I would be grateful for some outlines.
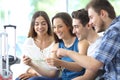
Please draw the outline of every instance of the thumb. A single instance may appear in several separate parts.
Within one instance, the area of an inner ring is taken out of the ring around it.
[[[23,55],[23,58],[25,58],[25,55]]]

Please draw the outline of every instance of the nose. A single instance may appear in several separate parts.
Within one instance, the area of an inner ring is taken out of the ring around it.
[[[92,21],[90,19],[89,24],[92,25]]]
[[[42,26],[41,22],[38,27],[41,28],[39,27],[43,27]]]
[[[73,32],[74,35],[76,33],[76,29],[74,27],[72,32]]]
[[[55,33],[59,31],[60,30],[56,27],[56,29],[55,27],[53,31],[55,32]]]

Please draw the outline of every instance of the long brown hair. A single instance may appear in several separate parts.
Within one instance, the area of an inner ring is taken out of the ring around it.
[[[76,35],[72,33],[73,28],[72,23],[72,19],[70,15],[68,13],[64,12],[60,12],[56,14],[52,19],[52,23],[53,25],[53,21],[55,18],[59,18],[62,19],[64,23],[65,23],[68,28],[69,26],[69,31],[72,36],[74,36]],[[54,32],[55,43],[56,42],[60,42],[61,41]]]
[[[47,30],[48,35],[52,35],[52,32],[50,20],[46,12],[44,11],[38,11],[36,12],[35,12],[32,18],[30,28],[29,30],[28,37],[32,37],[33,38],[37,36],[37,34],[34,29],[35,21],[36,18],[40,16],[42,16],[46,21],[48,25],[48,32]]]

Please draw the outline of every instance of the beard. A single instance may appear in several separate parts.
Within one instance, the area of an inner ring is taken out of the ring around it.
[[[101,24],[97,30],[96,32],[98,33],[102,32],[106,30],[105,26],[105,22],[102,20],[101,19]]]

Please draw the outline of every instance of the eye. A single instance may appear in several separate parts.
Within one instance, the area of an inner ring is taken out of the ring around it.
[[[74,25],[74,28],[78,28],[79,26],[78,25]]]
[[[55,29],[57,27],[54,26],[51,28]]]
[[[62,28],[64,26],[59,25],[58,28]]]
[[[40,24],[37,22],[35,22],[35,26],[38,26]]]
[[[47,22],[42,22],[41,25],[47,25]]]

